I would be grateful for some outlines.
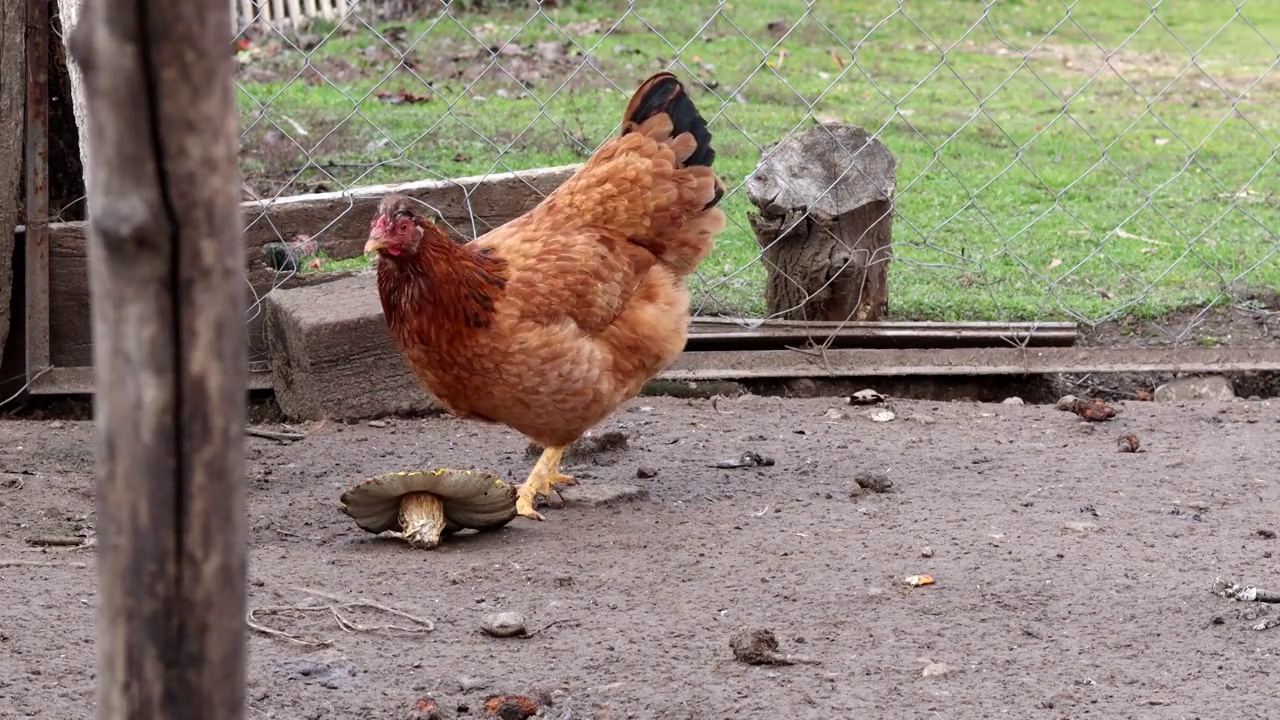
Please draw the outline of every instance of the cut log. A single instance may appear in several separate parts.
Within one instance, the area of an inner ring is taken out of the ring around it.
[[[767,276],[765,294],[769,316],[783,319],[819,321],[874,321],[885,317],[888,305],[888,267],[891,255],[892,199],[896,184],[896,162],[890,150],[860,127],[826,123],[786,139],[766,154],[746,183],[748,197],[759,211],[748,216],[763,254]]]
[[[415,414],[436,408],[435,400],[424,390],[405,364],[386,327],[377,290],[375,273],[371,271],[273,292],[266,300],[266,328],[275,398],[283,413],[293,420],[319,420],[327,418],[345,421],[397,414]]]

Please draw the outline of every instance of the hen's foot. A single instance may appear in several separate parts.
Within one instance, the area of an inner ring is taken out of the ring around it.
[[[537,496],[549,496],[555,486],[567,486],[576,484],[576,479],[559,472],[559,466],[565,448],[546,448],[542,454],[526,482],[518,488],[516,508],[519,515],[540,521],[546,520],[536,509]]]

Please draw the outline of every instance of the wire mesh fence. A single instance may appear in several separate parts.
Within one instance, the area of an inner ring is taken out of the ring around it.
[[[773,273],[753,226],[747,180],[783,140],[843,123],[858,125],[894,154],[892,250],[885,254],[889,319],[1039,321],[1067,319],[1114,330],[1110,338],[1149,333],[1141,342],[1235,342],[1276,338],[1267,321],[1280,307],[1280,174],[1276,160],[1280,113],[1280,19],[1256,0],[1022,1],[957,0],[813,2],[432,2],[359,0],[326,17],[306,2],[281,14],[268,3],[236,3],[242,27],[236,37],[245,198],[260,201],[263,221],[283,198],[410,181],[444,181],[580,163],[618,129],[626,100],[638,83],[654,71],[672,69],[687,83],[715,138],[717,170],[726,182],[728,226],[694,280],[696,312],[746,318],[777,316],[763,289]],[[305,231],[304,262],[284,263],[258,298],[293,275],[360,267],[366,261],[328,224]],[[481,225],[462,223],[458,234],[472,237]],[[793,280],[813,293],[813,280]],[[281,231],[278,242],[300,242]]]

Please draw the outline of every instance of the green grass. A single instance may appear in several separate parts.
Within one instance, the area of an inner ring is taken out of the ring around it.
[[[826,115],[871,129],[898,157],[898,190],[890,284],[890,313],[900,318],[1021,320],[1070,317],[1094,322],[1116,316],[1152,317],[1221,300],[1264,296],[1280,291],[1280,161],[1280,67],[1280,15],[1250,1],[1240,13],[1226,0],[1166,0],[1154,13],[1146,0],[1078,0],[1069,13],[1055,0],[1001,0],[988,11],[981,0],[912,0],[900,12],[892,0],[819,0],[808,13],[800,0],[651,1],[626,14],[624,3],[584,1],[536,15],[525,9],[378,25],[395,49],[358,24],[311,28],[311,64],[277,38],[243,55],[241,74],[245,180],[263,193],[289,194],[361,184],[462,176],[579,162],[617,127],[626,92],[647,74],[679,60],[677,71],[710,84],[693,91],[716,136],[718,172],[736,189],[769,145]],[[725,201],[731,223],[698,278],[702,310],[761,315],[764,270],[746,218],[751,205],[739,189]],[[424,79],[434,84],[430,102],[391,104],[370,95],[377,88],[425,93]],[[491,65],[482,47],[509,41],[531,49]],[[540,57],[533,43],[570,40],[569,58]],[[769,27],[774,19],[795,26],[782,41]],[[404,49],[417,74],[397,67]],[[587,50],[591,63],[578,68],[577,47]],[[1041,49],[1024,65],[1021,53],[1039,45]],[[1103,68],[1107,50],[1117,71]]]

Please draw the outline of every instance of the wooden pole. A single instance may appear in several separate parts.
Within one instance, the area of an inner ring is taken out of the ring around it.
[[[0,77],[5,81],[0,86],[0,354],[2,356],[11,321],[9,299],[12,293],[14,228],[19,222],[21,207],[18,190],[23,175],[24,103],[27,84],[24,70],[26,10],[25,3],[20,0],[7,0],[0,3]]]
[[[106,720],[226,720],[243,718],[246,573],[243,467],[247,370],[244,287],[229,9],[228,1],[93,0],[85,4],[69,46],[84,76],[91,154],[89,259],[96,383],[99,556],[98,713]]]

